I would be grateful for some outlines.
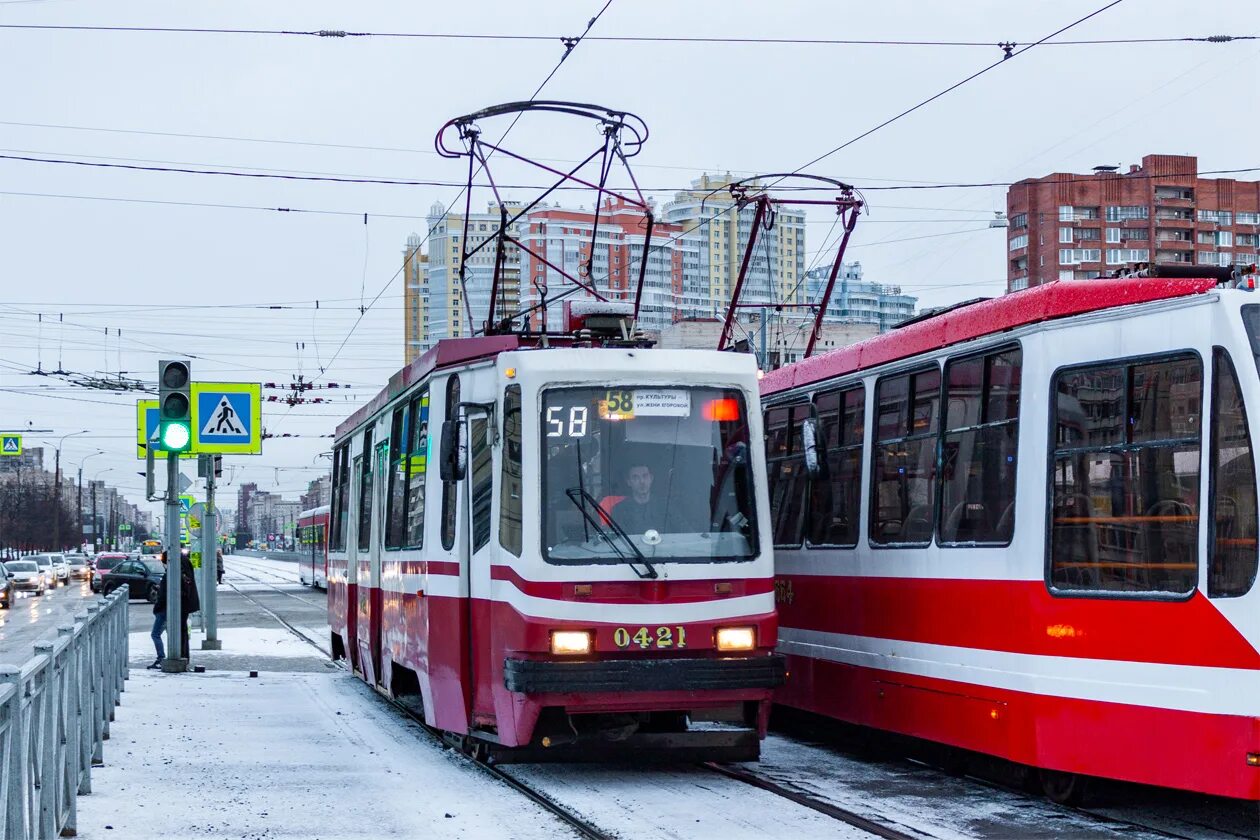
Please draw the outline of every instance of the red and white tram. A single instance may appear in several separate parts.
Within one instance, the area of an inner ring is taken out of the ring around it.
[[[327,541],[330,505],[323,505],[299,513],[298,523],[298,537],[297,550],[300,555],[298,563],[300,582],[304,585],[326,589],[328,578],[328,545]]]
[[[425,720],[467,746],[508,761],[524,756],[597,757],[601,746],[667,752],[678,757],[755,758],[766,725],[772,689],[784,680],[784,658],[773,652],[776,636],[768,507],[761,423],[755,364],[748,355],[619,347],[537,347],[519,335],[446,340],[394,376],[386,390],[337,428],[329,559],[329,608],[334,656],[347,658],[364,680],[393,696],[422,704]]]
[[[1260,297],[1207,279],[1127,279],[1050,284],[954,309],[846,348],[775,371],[763,380],[782,652],[788,656],[791,678],[775,699],[786,706],[1036,766],[1051,797],[1073,799],[1089,775],[1260,800],[1260,591],[1256,591],[1258,518],[1255,449],[1248,419],[1260,418]]]

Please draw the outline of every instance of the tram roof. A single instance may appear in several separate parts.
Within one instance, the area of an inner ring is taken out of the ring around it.
[[[1039,322],[1117,307],[1204,293],[1217,288],[1217,279],[1109,279],[1089,281],[1055,281],[1017,292],[955,308],[860,342],[792,364],[766,374],[761,383],[761,394],[766,395],[842,376],[849,373],[936,350],[958,343]]]

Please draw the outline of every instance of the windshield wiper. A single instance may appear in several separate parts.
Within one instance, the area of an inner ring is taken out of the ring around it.
[[[601,537],[635,573],[640,579],[656,579],[658,574],[654,567],[645,557],[624,530],[608,512],[603,510],[595,499],[586,491],[580,487],[571,487],[564,492],[580,511],[585,519]],[[600,519],[604,520],[630,549],[635,557],[628,556],[609,536]],[[598,516],[592,514],[588,508],[588,502],[599,512]],[[645,571],[640,571],[637,565],[642,565]]]

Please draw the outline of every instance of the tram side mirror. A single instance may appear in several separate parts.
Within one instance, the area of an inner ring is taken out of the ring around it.
[[[466,425],[456,420],[443,420],[441,431],[440,473],[440,480],[450,482],[463,479],[466,471],[467,450]]]
[[[802,421],[801,427],[804,463],[807,474],[812,477],[817,475],[820,471],[820,462],[818,450],[818,427],[816,418],[807,418]]]

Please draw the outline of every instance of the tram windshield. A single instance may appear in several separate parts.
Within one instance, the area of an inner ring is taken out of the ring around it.
[[[750,560],[758,554],[746,405],[739,391],[706,387],[637,387],[552,389],[544,392],[542,417],[544,558],[559,564],[615,563],[646,564],[663,561],[693,562]]]

